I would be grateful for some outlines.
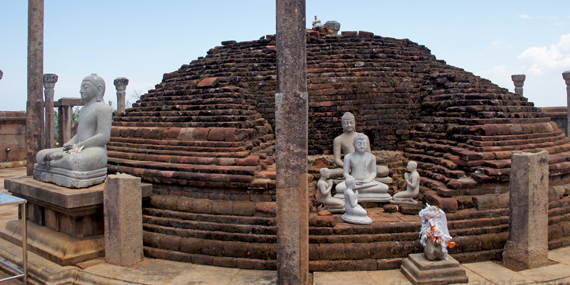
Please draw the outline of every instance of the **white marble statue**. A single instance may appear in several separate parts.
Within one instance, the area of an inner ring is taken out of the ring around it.
[[[348,177],[346,180],[347,187],[344,192],[345,202],[345,214],[342,215],[342,220],[348,223],[357,224],[364,224],[364,225],[372,223],[372,219],[367,216],[367,211],[363,207],[358,204],[358,184],[357,180],[353,177]]]
[[[431,206],[427,203],[426,207],[419,212],[421,218],[422,224],[420,232],[420,241],[424,248],[424,254],[428,260],[441,260],[443,259],[448,260],[448,252],[447,247],[451,248],[455,246],[455,243],[450,241],[452,238],[449,234],[446,216],[443,210],[436,206]]]
[[[367,151],[369,148],[369,141],[367,136],[361,133],[357,133],[354,138],[353,145],[355,151],[349,154],[344,157],[343,171],[343,175],[346,179],[351,178],[356,179],[356,189],[353,190],[359,190],[359,200],[362,202],[385,202],[389,201],[393,198],[387,193],[389,189],[387,185],[381,182],[375,180],[377,174],[376,157]],[[336,186],[337,195],[342,195],[347,187],[345,181]]]
[[[406,182],[407,186],[405,191],[402,191],[395,194],[391,203],[400,204],[418,204],[417,200],[415,200],[419,193],[420,186],[419,184],[420,180],[420,176],[417,170],[417,162],[413,161],[409,161],[407,165],[407,170],[410,172],[404,174],[404,178]]]
[[[342,116],[341,120],[343,128],[343,134],[336,137],[333,141],[333,148],[334,162],[337,166],[341,167],[345,166],[342,157],[345,154],[345,160],[348,154],[355,152],[354,139],[359,133],[356,132],[356,127],[355,118],[351,113],[347,112]],[[385,166],[376,166],[376,173],[375,180],[379,182],[383,185],[379,191],[378,195],[375,195],[372,191],[363,196],[360,196],[360,200],[364,202],[383,202],[388,201],[392,198],[382,194],[388,191],[388,186],[383,183],[392,183],[392,178],[388,177],[389,169]],[[344,197],[343,193],[346,186],[344,182],[340,182],[335,188],[336,192],[335,198],[343,199]],[[365,151],[373,156],[371,152],[369,140]],[[376,163],[376,159],[374,156],[374,164]]]
[[[101,183],[105,180],[107,173],[107,152],[106,145],[110,139],[112,116],[112,107],[104,102],[105,83],[103,79],[95,74],[83,78],[80,89],[81,97],[85,103],[79,113],[77,134],[61,148],[45,149],[39,152],[36,157],[37,162],[34,166],[34,178],[38,180],[52,183],[69,188],[82,188]]]
[[[332,213],[341,213],[345,212],[345,201],[331,196],[331,191],[334,183],[331,178],[331,174],[329,168],[320,168],[320,174],[321,176],[317,184],[317,187],[319,191],[319,199],[321,204],[323,204],[321,211],[328,211]]]

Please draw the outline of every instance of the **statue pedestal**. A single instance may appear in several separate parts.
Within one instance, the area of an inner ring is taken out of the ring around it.
[[[84,188],[100,184],[104,182],[107,175],[107,169],[106,167],[90,171],[73,171],[54,167],[50,167],[43,164],[36,163],[34,166],[33,178],[37,180],[46,182],[50,182],[68,188]]]
[[[62,266],[71,265],[84,261],[104,256],[104,247],[103,184],[81,189],[71,189],[35,180],[31,177],[5,178],[5,188],[15,196],[28,200],[28,239],[31,251]],[[5,229],[0,231],[0,237],[11,242],[18,244],[21,239],[19,221],[9,221]],[[152,184],[142,184],[142,197],[149,197],[152,192]]]
[[[431,261],[426,259],[423,253],[416,254],[411,254],[402,262],[401,271],[414,285],[434,284],[468,283],[468,278],[465,269],[460,266],[459,262],[450,256],[448,260]]]

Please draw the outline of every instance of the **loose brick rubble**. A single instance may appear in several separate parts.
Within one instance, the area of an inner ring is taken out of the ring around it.
[[[570,245],[570,141],[554,122],[525,98],[436,58],[426,47],[410,41],[381,37],[368,32],[342,32],[342,36],[325,36],[315,31],[307,31],[307,71],[309,102],[309,155],[331,155],[333,138],[343,132],[339,119],[345,111],[356,116],[357,130],[369,136],[373,150],[396,151],[403,153],[403,159],[388,166],[394,180],[390,193],[402,189],[405,160],[417,160],[421,178],[420,201],[440,205],[449,215],[451,232],[458,244],[450,253],[460,261],[499,259],[508,234],[508,187],[512,154],[516,152],[535,152],[545,148],[549,153],[550,173],[549,247],[553,248]],[[225,41],[207,54],[171,73],[165,73],[162,80],[122,115],[114,117],[109,153],[109,172],[128,172],[154,184],[155,196],[144,207],[144,243],[147,256],[223,266],[257,269],[275,269],[275,193],[274,136],[276,76],[274,35],[268,35],[254,41],[245,42]],[[399,267],[402,258],[421,250],[418,240],[419,220],[414,216],[406,216],[399,212],[388,214],[381,208],[371,208],[375,221],[371,226],[355,226],[342,223],[337,215],[316,215],[316,189],[311,189],[311,270],[373,270]],[[310,178],[315,182],[318,166],[309,166]],[[416,208],[403,211],[414,213]]]

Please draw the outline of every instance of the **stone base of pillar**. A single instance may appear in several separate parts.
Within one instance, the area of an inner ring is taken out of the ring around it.
[[[44,258],[62,266],[73,265],[85,261],[98,258],[104,256],[105,250],[105,245],[103,235],[80,239],[74,238],[65,234],[37,224],[33,222],[27,222],[27,228],[28,250]],[[13,220],[8,222],[5,229],[0,231],[0,238],[21,246],[21,238],[21,221],[17,220]]]
[[[435,284],[467,283],[468,283],[468,278],[465,269],[460,266],[459,262],[450,256],[448,260],[431,261],[426,259],[423,253],[416,254],[412,254],[402,262],[401,271],[414,285]]]
[[[31,251],[62,266],[71,265],[84,261],[104,256],[105,249],[104,232],[103,190],[104,184],[81,189],[71,189],[35,180],[31,176],[5,179],[5,188],[15,196],[28,200],[28,239]],[[20,243],[21,239],[19,227],[19,221],[10,221],[5,229],[0,232],[0,237],[16,244]],[[152,193],[152,184],[142,183],[140,192],[142,197],[149,197]]]

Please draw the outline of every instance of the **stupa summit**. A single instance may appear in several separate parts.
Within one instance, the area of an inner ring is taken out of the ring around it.
[[[508,236],[508,198],[511,157],[514,152],[536,152],[543,149],[549,152],[550,177],[549,244],[550,249],[570,245],[570,174],[570,143],[563,131],[522,95],[511,93],[487,80],[437,59],[426,47],[410,41],[384,37],[361,31],[330,35],[323,31],[307,30],[307,76],[309,100],[309,155],[332,155],[332,140],[343,131],[339,120],[346,111],[355,115],[357,131],[368,135],[373,151],[391,151],[401,153],[400,160],[389,165],[394,182],[390,187],[392,192],[398,187],[407,160],[417,161],[421,177],[420,200],[438,203],[448,214],[450,232],[458,246],[449,251],[459,262],[498,259]],[[269,35],[256,40],[244,42],[225,41],[201,57],[173,72],[164,74],[162,82],[158,84],[122,115],[114,117],[111,141],[108,145],[108,168],[110,173],[117,172],[132,174],[152,183],[155,195],[143,207],[145,255],[153,257],[240,268],[275,269],[276,252],[274,135],[276,75],[275,36]],[[367,226],[355,226],[343,223],[336,215],[319,216],[313,210],[310,221],[310,270],[370,270],[399,268],[402,259],[421,250],[418,239],[419,223],[402,220],[377,221]]]

